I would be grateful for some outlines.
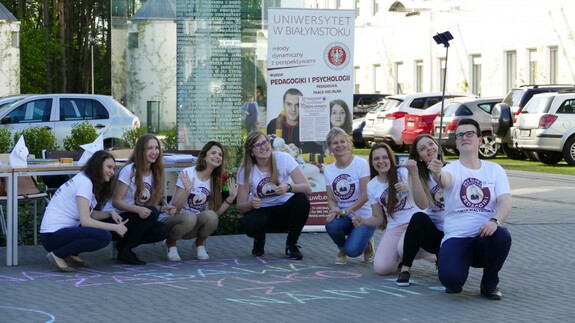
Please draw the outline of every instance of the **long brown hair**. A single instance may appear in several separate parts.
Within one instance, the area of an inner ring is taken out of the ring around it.
[[[244,183],[247,184],[249,183],[250,174],[252,169],[257,162],[255,156],[253,156],[251,152],[253,147],[261,136],[265,137],[266,140],[271,141],[263,132],[259,131],[251,131],[248,135],[245,141],[244,146],[244,156],[243,160],[244,174]],[[274,156],[273,151],[270,156],[271,163],[270,170],[270,179],[272,183],[277,183],[279,177],[279,173]],[[271,143],[269,143],[271,150]]]
[[[139,197],[144,188],[144,174],[147,170],[146,168],[145,170],[147,145],[150,140],[155,140],[159,147],[159,153],[155,162],[150,165],[150,170],[153,176],[152,193],[149,199],[145,204],[154,206],[158,205],[163,195],[163,182],[164,176],[163,172],[164,170],[163,155],[160,141],[154,135],[146,134],[140,137],[137,141],[134,150],[127,163],[127,164],[134,163],[133,170],[134,170],[133,175],[136,186],[135,196]]]
[[[96,196],[97,204],[96,209],[98,210],[111,198],[113,190],[113,178],[108,181],[104,181],[104,174],[103,167],[104,163],[107,159],[111,159],[115,162],[114,156],[111,153],[101,150],[94,153],[88,161],[81,167],[81,171],[89,178],[93,185],[93,189],[92,193]]]
[[[431,175],[429,171],[428,166],[425,162],[420,159],[419,153],[417,149],[417,146],[420,141],[425,138],[429,138],[437,145],[436,141],[433,137],[428,134],[419,134],[414,140],[410,148],[409,155],[409,159],[415,160],[417,165],[418,171],[418,175],[420,179],[423,184],[424,191],[425,191],[429,198],[431,198],[431,194],[429,189],[430,175]],[[443,154],[439,154],[441,155],[441,160],[444,162]]]
[[[209,208],[212,210],[217,210],[221,207],[222,201],[222,178],[223,170],[225,159],[225,153],[223,147],[219,142],[214,141],[210,141],[204,145],[197,158],[196,171],[202,171],[207,168],[207,164],[205,160],[207,153],[211,148],[215,146],[220,148],[222,152],[222,160],[221,165],[217,167],[212,171],[210,175],[211,195],[209,202]]]
[[[370,177],[371,178],[378,176],[378,172],[373,165],[373,154],[375,150],[380,149],[385,149],[388,154],[390,162],[390,168],[386,175],[386,177],[388,184],[388,192],[386,201],[387,205],[387,216],[393,219],[393,212],[398,203],[397,195],[397,191],[395,186],[399,181],[397,171],[397,165],[394,153],[390,146],[384,143],[380,144],[375,144],[370,151],[369,157]]]

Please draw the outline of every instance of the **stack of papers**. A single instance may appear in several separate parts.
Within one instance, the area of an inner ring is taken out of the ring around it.
[[[197,159],[197,157],[190,154],[164,154],[164,163],[195,163]]]

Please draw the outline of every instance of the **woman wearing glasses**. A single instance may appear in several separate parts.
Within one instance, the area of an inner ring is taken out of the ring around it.
[[[244,228],[248,236],[254,239],[252,254],[256,256],[264,256],[266,232],[271,232],[275,233],[288,231],[285,250],[285,254],[292,259],[301,260],[303,256],[297,243],[302,230],[309,216],[310,205],[307,195],[311,193],[311,187],[301,169],[292,156],[283,152],[273,152],[270,144],[266,135],[259,131],[254,131],[248,134],[244,146],[244,155],[243,164],[238,173],[237,209],[244,214]]]

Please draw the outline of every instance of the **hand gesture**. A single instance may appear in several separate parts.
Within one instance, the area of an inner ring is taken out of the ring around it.
[[[151,210],[147,208],[142,206],[143,207],[139,207],[137,214],[141,217],[139,218],[145,219],[150,216],[151,212]]]
[[[187,171],[183,171],[179,173],[179,178],[182,182],[184,186],[184,189],[189,193],[193,189],[194,183],[194,179],[190,179],[188,174]]]
[[[177,208],[175,206],[171,205],[167,205],[163,207],[162,206],[163,211],[171,216],[175,215],[177,210]]]
[[[114,222],[114,223],[118,224],[122,222],[123,220],[121,216],[115,212],[110,212],[110,216]]]
[[[341,209],[338,207],[334,209],[330,209],[330,211],[326,217],[326,222],[330,223],[337,217],[341,215]]]
[[[231,198],[232,202],[237,196],[238,185],[237,184],[235,178],[231,177],[233,178],[228,179],[228,187],[229,197]]]
[[[408,183],[403,182],[399,182],[395,184],[395,187],[398,193],[410,192],[409,191],[409,187]]]
[[[356,227],[360,227],[358,226],[362,225],[363,219],[364,218],[358,215],[354,212],[352,210],[352,214],[354,214],[353,218],[352,219],[352,224]]]
[[[403,166],[405,166],[408,170],[410,172],[414,172],[414,173],[418,172],[417,166],[417,162],[416,161],[412,159],[408,159],[408,160],[404,162]]]
[[[437,159],[433,159],[428,165],[428,167],[429,171],[433,174],[439,174],[441,171],[443,167],[443,162]]]
[[[124,225],[130,220],[128,219],[124,220],[126,221],[121,222],[116,225],[115,232],[121,237],[125,236],[124,235],[127,231],[128,230],[126,226]]]

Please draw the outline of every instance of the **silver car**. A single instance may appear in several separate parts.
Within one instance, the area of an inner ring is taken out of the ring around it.
[[[497,154],[501,145],[496,142],[491,127],[491,113],[494,106],[502,101],[503,97],[492,97],[490,98],[478,98],[456,99],[451,100],[445,104],[443,115],[443,123],[441,131],[441,144],[443,148],[454,150],[456,149],[455,136],[455,131],[461,119],[473,119],[478,122],[481,130],[481,135],[483,139],[483,143],[480,147],[479,154],[481,158],[494,158]],[[432,136],[439,141],[440,116],[435,118]]]
[[[105,148],[110,148],[122,140],[125,131],[140,127],[140,119],[110,96],[82,94],[43,94],[41,95],[31,95],[24,98],[0,109],[0,123],[13,132],[21,131],[30,127],[41,126],[49,128],[54,132],[58,145],[63,146],[63,140],[71,135],[72,126],[87,120],[96,130],[98,134],[103,134]]]

